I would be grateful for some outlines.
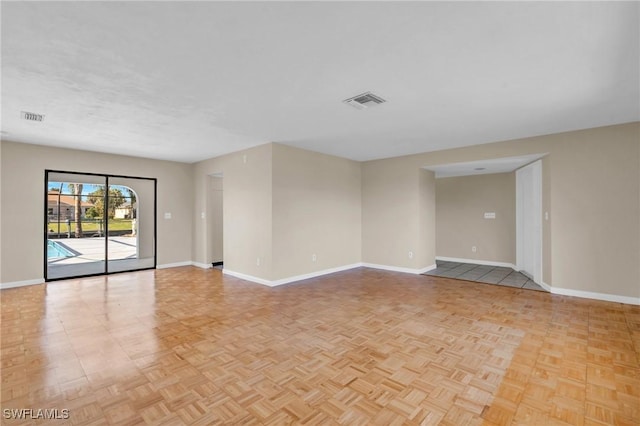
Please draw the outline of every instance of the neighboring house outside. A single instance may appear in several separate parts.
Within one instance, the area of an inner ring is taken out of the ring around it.
[[[66,220],[68,219],[73,221],[75,217],[75,197],[71,195],[67,195],[61,194],[55,191],[49,191],[48,194],[47,211],[48,221]],[[94,206],[93,204],[85,200],[81,201],[81,216],[85,217],[88,209]]]
[[[133,217],[132,214],[132,208],[131,204],[128,202],[115,209],[114,219],[129,219]]]

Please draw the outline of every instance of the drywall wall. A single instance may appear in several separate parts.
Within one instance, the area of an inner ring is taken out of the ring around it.
[[[364,162],[362,164],[363,188],[362,202],[363,208],[363,262],[382,264],[398,268],[407,268],[408,260],[402,257],[403,248],[421,243],[416,240],[417,233],[409,231],[412,218],[405,209],[411,206],[412,198],[418,196],[417,190],[412,189],[413,174],[424,167],[462,162],[509,157],[528,154],[545,154],[549,148],[549,143],[541,143],[534,139],[527,141],[510,141],[428,153]],[[548,158],[543,158],[543,209],[550,210],[550,183]],[[551,238],[543,239],[543,258],[551,254]],[[543,276],[548,283],[551,279],[551,261],[543,265]],[[546,221],[543,226],[543,232],[548,232],[551,221]],[[432,239],[435,253],[436,237]],[[385,253],[384,247],[392,249]]]
[[[0,283],[2,283],[2,249],[4,240],[2,238],[2,230],[3,228],[2,223],[2,208],[3,204],[2,199],[2,179],[3,181],[2,172],[2,160],[3,142],[4,141],[0,140]]]
[[[436,256],[516,264],[516,218],[515,211],[516,205],[515,172],[444,178],[436,179]],[[484,212],[495,212],[495,219],[485,219]],[[476,247],[475,253],[471,247]]]
[[[362,163],[362,258],[364,263],[417,271],[433,265],[435,261],[435,238],[428,238],[428,234],[420,232],[420,219],[423,214],[427,215],[429,211],[436,207],[426,207],[429,197],[421,201],[421,195],[428,185],[434,186],[435,182],[428,177],[433,176],[432,172],[424,171],[403,157],[384,160],[379,160]],[[427,232],[426,225],[423,230]],[[435,192],[434,188],[429,191]]]
[[[222,176],[224,267],[226,271],[270,282],[339,267],[360,262],[360,223],[361,219],[360,198],[360,164],[353,161],[276,144],[267,144],[257,147],[194,164],[195,210],[194,218],[193,249],[195,262],[205,264],[212,261],[216,252],[211,236],[214,225],[211,218],[215,213],[215,203],[212,199],[212,176]]]
[[[271,181],[272,165],[272,145],[263,145],[245,153],[228,158],[224,170],[223,212],[224,220],[223,228],[224,237],[225,269],[268,280],[272,280],[272,185]]]
[[[12,202],[3,202],[0,208],[2,213],[2,270],[1,283],[9,283],[42,279],[44,275],[43,267],[44,255],[42,248],[44,213],[44,169],[112,174],[158,178],[158,219],[157,247],[158,264],[169,264],[191,261],[191,238],[193,197],[192,186],[192,167],[187,164],[49,147],[3,141],[1,146],[2,152],[1,182],[3,198]],[[172,219],[164,219],[163,212],[172,212]]]
[[[555,135],[556,142],[551,148],[551,196],[553,225],[552,238],[553,285],[564,288],[640,297],[640,276],[636,268],[640,244],[637,219],[640,214],[640,200],[637,195],[640,182],[637,178],[639,169],[638,152],[640,148],[640,124],[602,128],[568,134]]]
[[[435,257],[437,252],[435,242],[437,237],[436,230],[437,213],[436,215],[437,198],[435,173],[431,171],[419,169],[419,194],[418,227],[418,250],[416,254],[418,265],[423,265],[420,269],[435,267]]]
[[[635,298],[640,295],[640,122],[619,125],[482,145],[361,163],[361,262],[415,271],[428,267],[435,253],[435,238],[429,237],[428,210],[438,204],[429,203],[428,187],[434,176],[424,175],[421,167],[531,154],[547,154],[543,161],[543,211],[549,212],[549,220],[543,220],[543,281],[568,294],[596,293]],[[313,270],[294,264],[276,267],[272,264],[274,223],[279,223],[280,209],[273,207],[273,179],[281,175],[273,172],[273,143],[191,165],[20,144],[2,141],[0,158],[2,242],[2,283],[42,278],[43,253],[33,247],[41,246],[43,214],[42,198],[44,168],[157,177],[159,188],[159,214],[173,212],[172,220],[158,220],[158,262],[162,264],[194,261],[205,266],[213,252],[207,241],[209,176],[223,173],[225,189],[223,196],[225,265],[252,276],[274,281],[289,272]],[[306,174],[294,168],[283,173],[282,179]],[[227,238],[229,231],[236,235],[236,240]]]
[[[260,146],[193,164],[194,179],[193,183],[194,191],[192,249],[195,263],[205,267],[209,266],[215,254],[210,238],[212,224],[207,219],[215,212],[210,212],[211,204],[211,176],[222,176],[223,232],[224,269],[229,271],[268,281],[272,279],[272,143]]]
[[[640,251],[639,226],[640,202],[639,177],[640,122],[563,133],[434,152],[363,163],[363,260],[375,259],[379,262],[387,261],[396,266],[404,266],[408,263],[394,252],[415,244],[415,240],[398,217],[404,216],[408,224],[412,219],[395,205],[399,203],[410,209],[412,200],[411,173],[421,167],[532,154],[549,154],[543,160],[543,211],[549,212],[549,220],[543,220],[543,276],[546,283],[568,294],[596,293],[635,298],[640,297],[640,271],[637,265]],[[387,256],[380,247],[388,247],[390,251]],[[381,231],[382,227],[391,231]]]
[[[354,161],[273,143],[273,253],[273,278],[277,280],[359,263],[361,259],[361,185],[360,164]]]
[[[209,176],[209,184],[206,216],[208,228],[208,237],[207,264],[213,262],[223,262],[223,223],[223,178],[218,176]]]

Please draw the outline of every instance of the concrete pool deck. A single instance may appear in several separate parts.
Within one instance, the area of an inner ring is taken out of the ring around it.
[[[57,279],[104,273],[107,265],[110,272],[124,271],[154,267],[154,258],[137,258],[137,238],[133,236],[116,236],[108,238],[109,242],[108,251],[109,263],[105,265],[105,237],[57,239],[52,240],[76,255],[70,257],[49,259],[47,263],[47,279]]]
[[[60,258],[56,258],[49,260],[48,264],[70,264],[101,261],[105,259],[105,237],[93,237],[89,238],[79,238],[59,239],[51,240],[77,255],[72,257]],[[124,237],[109,237],[109,260],[136,258],[137,252],[137,237]]]

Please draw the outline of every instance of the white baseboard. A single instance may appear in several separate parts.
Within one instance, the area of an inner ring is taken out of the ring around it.
[[[635,305],[640,305],[640,297],[633,297],[616,295],[608,294],[569,289],[564,288],[550,287],[550,293],[555,294],[569,296],[592,299]]]
[[[419,274],[423,274],[432,270],[436,269],[438,265],[434,264],[432,265],[431,265],[419,270]]]
[[[14,288],[33,285],[41,284],[45,283],[44,278],[39,278],[41,279],[26,280],[22,281],[17,281],[4,283],[0,283],[0,289],[5,289]]]
[[[156,269],[164,269],[178,267],[186,266],[190,266],[194,265],[194,262],[190,261],[182,261],[184,262],[180,262],[170,263],[166,264],[156,265]]]
[[[211,268],[211,264],[202,263],[193,261],[182,261],[184,262],[180,262],[158,265],[157,264],[156,269],[164,269],[177,267],[188,266],[193,266],[204,269],[208,269]]]
[[[405,273],[414,274],[422,274],[436,268],[436,264],[419,269],[401,267],[386,265],[367,263],[362,263],[361,266],[376,269],[386,270],[389,271]]]
[[[390,271],[414,274],[422,274],[436,268],[436,264],[420,269],[416,269],[368,263],[356,263],[352,264],[282,279],[273,281],[229,270],[230,269],[223,269],[223,274],[264,285],[272,287],[352,269],[359,267],[365,267]],[[640,305],[640,297],[634,297],[592,292],[570,289],[554,287],[541,281],[539,285],[552,294],[584,298],[612,302],[636,305]],[[7,289],[42,284],[46,282],[41,278],[39,279],[0,283],[0,289]],[[206,269],[210,268],[210,265],[197,262],[187,261],[168,264],[157,265],[157,269],[162,269],[185,266],[193,266]],[[453,261],[458,262],[465,261],[465,259],[459,259],[436,257],[437,260]],[[504,266],[513,267],[508,264],[500,264],[496,266]]]
[[[274,286],[286,284],[294,282],[308,279],[339,272],[356,268],[363,266],[361,263],[355,263],[353,264],[345,265],[337,267],[300,275],[286,278],[278,280],[272,282]]]
[[[517,268],[514,264],[505,262],[487,261],[486,260],[472,259],[456,258],[448,257],[436,256],[436,260],[461,263],[468,263],[482,265],[501,267],[508,267],[517,270]]]
[[[244,280],[272,287],[271,281],[257,277],[223,268],[222,272],[224,275],[228,275]]]
[[[543,282],[539,282],[541,283],[535,283],[539,285],[548,292],[552,293],[552,286]]]
[[[224,268],[222,273],[231,276],[271,287],[287,284],[299,281],[317,277],[343,271],[356,268],[362,266],[361,262],[353,264],[345,265],[339,267],[331,268],[306,274],[284,278],[277,280],[268,280],[241,273]]]
[[[640,305],[640,297],[632,297],[592,292],[570,289],[554,287],[544,282],[540,282],[539,285],[552,294],[562,295],[583,298],[612,302],[635,305]]]

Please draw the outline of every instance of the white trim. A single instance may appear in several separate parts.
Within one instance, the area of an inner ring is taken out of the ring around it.
[[[366,263],[362,263],[361,266],[369,268],[385,270],[389,271],[405,273],[414,274],[421,274],[427,272],[436,268],[436,264],[419,269],[400,267],[395,266],[385,265]]]
[[[278,280],[272,281],[272,286],[276,286],[290,283],[294,282],[313,278],[325,275],[339,272],[356,268],[363,266],[361,263],[355,263],[353,264],[345,265],[337,267],[300,275],[286,278]]]
[[[244,280],[272,287],[271,281],[267,280],[257,277],[245,274],[227,269],[223,269],[222,272],[224,275],[228,275]]]
[[[356,268],[361,267],[362,263],[354,263],[356,264],[344,265],[339,267],[327,269],[306,274],[284,278],[279,280],[267,280],[249,275],[244,274],[226,269],[223,269],[223,274],[229,275],[238,278],[264,285],[272,287],[287,284],[294,282],[308,279],[343,271]]]
[[[264,285],[272,287],[329,274],[343,271],[360,267],[364,267],[413,274],[421,274],[437,268],[435,264],[421,269],[415,269],[367,263],[356,263],[354,264],[324,270],[274,281],[267,280],[227,269],[223,269],[223,274]],[[541,281],[539,285],[552,294],[591,299],[634,305],[640,305],[640,297],[632,297],[554,287]],[[0,289],[7,289],[42,284],[46,283],[43,278],[38,279],[0,283]],[[437,260],[484,264],[489,265],[505,266],[514,265],[497,262],[483,261],[443,257],[436,257]],[[189,261],[167,264],[157,265],[157,269],[163,269],[184,266],[208,267],[207,265],[196,262]]]
[[[613,302],[636,305],[640,305],[640,297],[633,297],[616,295],[577,290],[563,288],[551,287],[551,293],[561,295],[600,300],[604,301]]]
[[[158,265],[157,264],[156,269],[164,269],[177,267],[188,266],[193,266],[204,269],[208,269],[212,266],[209,264],[192,261],[183,261],[185,262],[180,262]]]
[[[543,268],[542,261],[543,255],[542,251],[543,241],[543,224],[542,217],[543,213],[542,190],[542,161],[538,160],[516,170],[516,266],[515,270],[522,271],[524,268],[524,243],[525,229],[532,229],[532,233],[533,241],[526,242],[533,245],[533,271],[527,271],[533,274],[533,282],[542,282],[542,274]],[[534,213],[532,219],[532,223],[524,223],[524,205],[525,197],[530,198]],[[532,188],[531,194],[525,194],[523,190],[524,183],[527,179],[525,173],[531,172],[530,177]]]
[[[0,289],[6,289],[27,286],[41,284],[45,283],[44,278],[40,278],[38,279],[19,281],[17,281],[4,283],[0,283]]]
[[[268,286],[272,287],[317,277],[360,267],[364,267],[413,274],[422,274],[437,268],[436,264],[430,265],[420,269],[416,269],[377,264],[363,263],[358,263],[350,264],[309,273],[285,278],[277,280],[269,280],[242,273],[223,268],[222,272],[227,275]],[[162,269],[185,266],[193,266],[205,269],[209,269],[210,265],[197,262],[188,261],[168,264],[157,265],[156,269]]]
[[[482,265],[501,267],[508,267],[517,270],[517,268],[515,264],[504,262],[488,261],[484,260],[472,259],[456,258],[448,257],[436,256],[436,260],[461,263],[468,263]]]
[[[535,283],[541,286],[542,288],[551,293],[552,293],[552,286],[541,281],[540,283]]]
[[[515,269],[522,270],[523,258],[523,252],[522,248],[523,242],[522,208],[523,197],[522,184],[521,173],[520,169],[515,171],[516,181],[516,190],[515,194],[516,204],[516,210],[515,214],[516,224],[516,267]]]
[[[437,267],[437,263],[436,265],[435,263],[431,265],[426,267],[419,270],[419,274],[423,274],[430,271],[436,269]]]
[[[158,265],[157,264],[156,269],[164,269],[177,267],[188,266],[193,266],[194,262],[190,261],[184,261],[182,262],[171,263]]]

